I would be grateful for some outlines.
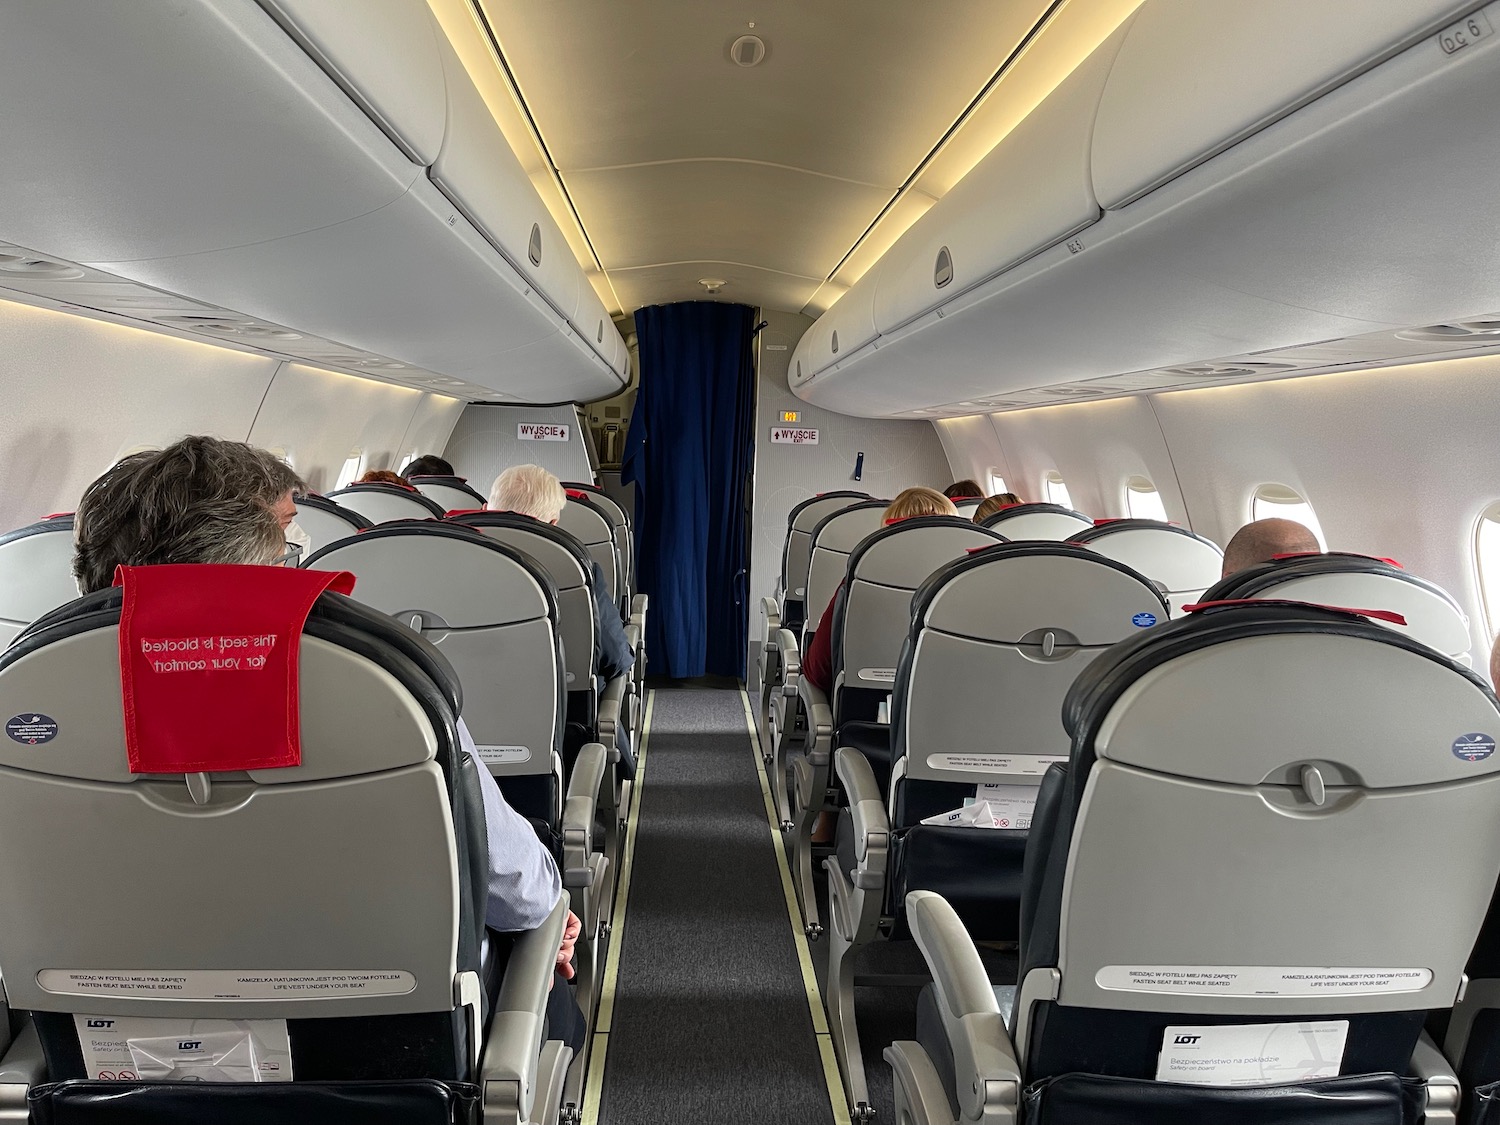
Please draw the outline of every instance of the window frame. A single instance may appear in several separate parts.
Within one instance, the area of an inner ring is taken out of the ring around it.
[[[1008,491],[1006,486],[1005,479],[1000,473],[998,469],[991,467],[988,471],[989,490],[988,495],[996,495]]]
[[[1043,491],[1048,503],[1056,504],[1075,511],[1068,488],[1062,475],[1054,469],[1045,475],[1043,481]],[[1056,494],[1059,489],[1061,493],[1061,498]]]
[[[1269,518],[1280,518],[1291,519],[1308,528],[1317,540],[1322,551],[1328,551],[1327,540],[1315,509],[1310,500],[1294,488],[1275,482],[1266,482],[1256,487],[1251,494],[1249,509],[1251,522]],[[1302,508],[1306,513],[1305,519],[1301,514]],[[1267,495],[1268,491],[1280,495]]]
[[[1496,501],[1483,509],[1476,519],[1472,539],[1472,557],[1479,603],[1485,636],[1492,637],[1500,627],[1500,501]],[[1493,556],[1493,592],[1488,588],[1492,584],[1486,580],[1485,552],[1483,548],[1486,526],[1495,528],[1495,548]]]
[[[366,457],[363,450],[356,450],[348,454],[335,479],[336,483],[333,491],[338,491],[354,483],[363,474]],[[352,462],[354,466],[351,473],[350,466]]]
[[[1126,515],[1130,519],[1149,519],[1161,522],[1170,522],[1160,491],[1149,478],[1137,474],[1126,479],[1123,490]],[[1148,496],[1154,499],[1153,511],[1149,514],[1138,512],[1133,498]]]

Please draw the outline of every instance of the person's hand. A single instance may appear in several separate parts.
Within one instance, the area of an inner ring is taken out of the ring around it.
[[[562,942],[556,960],[556,970],[567,980],[572,980],[576,974],[572,962],[576,943],[582,931],[582,922],[573,912],[569,911]]]

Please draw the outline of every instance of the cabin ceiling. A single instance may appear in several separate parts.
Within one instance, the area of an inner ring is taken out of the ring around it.
[[[561,185],[621,310],[706,297],[700,278],[721,278],[720,300],[819,314],[858,276],[844,261],[888,208],[901,227],[883,238],[882,249],[941,193],[941,186],[915,182],[931,157],[1031,36],[1061,5],[1055,0],[949,0],[939,8],[903,0],[760,0],[756,3],[661,0],[648,5],[605,0],[471,0]],[[765,58],[753,68],[740,66],[731,58],[731,43],[749,33],[766,41]]]

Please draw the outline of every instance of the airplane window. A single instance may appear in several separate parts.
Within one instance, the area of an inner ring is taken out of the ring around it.
[[[1484,613],[1488,631],[1492,632],[1500,628],[1500,504],[1492,507],[1481,516],[1477,528],[1475,548],[1475,559]]]
[[[361,473],[363,458],[362,452],[356,451],[351,453],[344,463],[339,473],[335,487],[335,490],[343,488],[354,482]]]
[[[1296,491],[1285,486],[1270,484],[1259,487],[1252,500],[1251,519],[1284,518],[1300,523],[1312,531],[1322,550],[1327,551],[1327,543],[1316,515],[1311,505]]]
[[[1060,475],[1052,473],[1045,479],[1045,491],[1048,502],[1060,505],[1069,508],[1073,507],[1068,489]]]
[[[1007,491],[1004,478],[992,469],[989,473],[989,495],[996,495]]]
[[[1141,477],[1133,477],[1126,484],[1126,500],[1128,513],[1131,518],[1150,519],[1167,522],[1167,515],[1163,502],[1158,491],[1149,479]]]

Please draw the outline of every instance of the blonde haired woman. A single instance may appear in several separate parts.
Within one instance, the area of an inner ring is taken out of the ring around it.
[[[958,516],[958,511],[950,499],[932,488],[918,486],[905,489],[888,505],[883,514],[884,523],[888,525],[910,518],[925,516]],[[820,618],[809,649],[803,658],[801,672],[812,684],[826,693],[832,690],[831,612],[838,595],[837,589]]]

